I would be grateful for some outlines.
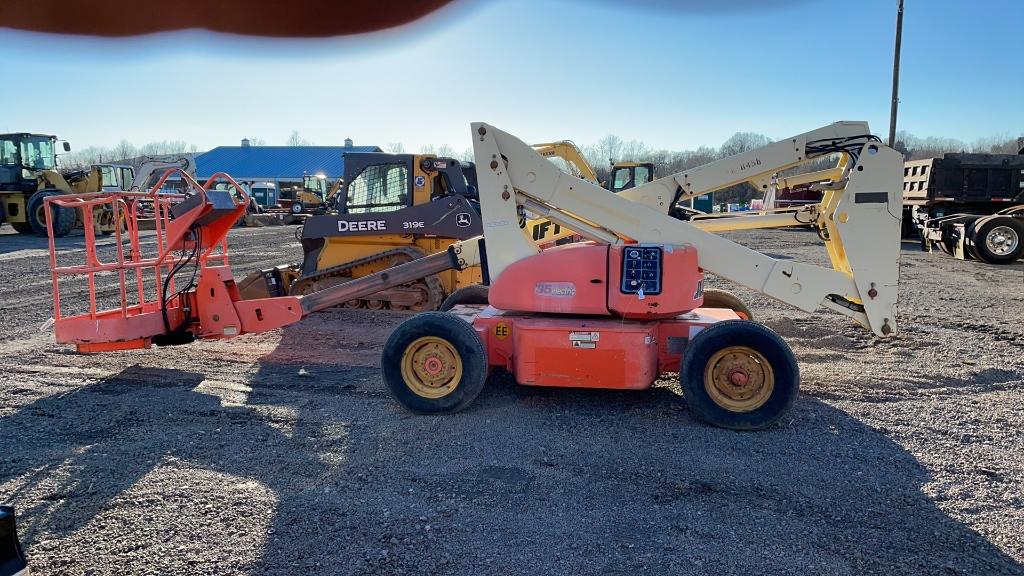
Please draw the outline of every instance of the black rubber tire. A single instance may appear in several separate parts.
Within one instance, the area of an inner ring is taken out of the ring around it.
[[[39,236],[47,237],[47,230],[45,215],[42,211],[46,197],[63,195],[62,191],[50,189],[36,192],[29,198],[26,208],[26,218],[34,233]],[[77,219],[75,210],[71,208],[52,206],[51,215],[54,237],[64,237],[74,229]]]
[[[472,325],[459,317],[443,312],[425,312],[414,316],[403,322],[388,338],[383,349],[381,364],[385,383],[392,394],[404,407],[413,412],[423,414],[445,414],[457,412],[467,407],[481,392],[488,374],[487,355],[483,344]],[[415,393],[405,381],[402,375],[403,356],[408,347],[418,339],[427,336],[439,337],[451,344],[462,363],[462,375],[454,389],[446,395],[439,398],[428,398]]]
[[[976,221],[973,231],[973,244],[975,256],[980,260],[989,264],[1002,265],[1011,264],[1017,261],[1024,253],[1024,223],[1015,218],[1007,216],[990,216]],[[986,240],[990,233],[998,227],[1005,227],[1010,229],[1017,239],[1016,246],[1011,252],[1004,255],[996,254],[989,249]]]
[[[680,370],[680,384],[690,410],[699,419],[711,425],[734,430],[758,430],[768,427],[780,420],[790,409],[798,394],[800,381],[799,368],[792,350],[777,334],[759,323],[741,320],[730,320],[717,323],[703,330],[690,340],[685,351]],[[751,411],[745,412],[732,411],[717,404],[706,390],[704,380],[706,366],[716,352],[732,346],[746,346],[760,353],[768,362],[774,374],[775,382],[771,394],[763,405]]]
[[[724,308],[732,310],[742,317],[745,316],[744,320],[754,320],[753,314],[741,299],[731,292],[720,289],[706,289],[704,292],[704,301],[702,307],[709,308]]]
[[[291,204],[290,208],[290,212],[295,215],[303,213],[305,209],[304,204],[300,201],[296,201]]]
[[[484,285],[476,284],[463,287],[456,290],[447,297],[441,304],[438,310],[442,312],[447,312],[457,305],[469,304],[470,305],[487,305],[489,302],[488,297],[489,287]]]
[[[964,258],[974,260],[979,259],[975,245],[975,238],[977,227],[990,217],[986,216],[971,221],[964,225],[963,229],[964,239],[963,243],[964,247]]]

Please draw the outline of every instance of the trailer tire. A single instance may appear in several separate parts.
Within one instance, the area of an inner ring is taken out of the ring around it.
[[[701,331],[687,343],[680,370],[680,384],[689,408],[700,420],[719,427],[737,430],[759,430],[778,422],[790,409],[798,394],[800,377],[797,362],[791,349],[780,337],[767,327],[751,321],[730,320],[717,323]]]
[[[729,309],[735,312],[744,320],[753,320],[753,314],[741,299],[733,293],[726,290],[718,289],[705,289],[704,294],[703,308],[724,308]]]
[[[301,214],[305,209],[304,204],[300,201],[294,201],[290,206],[290,212],[295,215]]]
[[[476,284],[460,288],[451,293],[441,304],[438,310],[442,312],[446,312],[458,305],[489,305],[488,297],[489,291],[489,287],[484,285]]]
[[[1002,265],[1015,263],[1024,253],[1024,224],[1012,217],[1006,216],[989,216],[975,222],[971,234],[974,253],[979,260],[991,264]]]
[[[442,312],[425,312],[412,317],[402,323],[389,337],[384,346],[381,363],[385,383],[392,394],[404,407],[413,412],[423,414],[445,414],[457,412],[468,406],[480,394],[488,374],[488,362],[484,345],[472,324],[454,315]]]
[[[36,235],[46,237],[48,233],[45,216],[45,198],[64,194],[60,190],[52,189],[35,192],[28,200],[26,210],[26,219],[32,230]],[[64,237],[74,229],[77,218],[76,209],[52,205],[51,218],[54,237]]]

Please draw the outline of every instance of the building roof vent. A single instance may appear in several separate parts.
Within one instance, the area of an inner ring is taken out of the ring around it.
[[[241,141],[241,147],[246,148],[250,147],[250,140],[247,138],[243,138]]]
[[[350,138],[346,138],[344,141],[344,146],[347,148],[352,148],[353,146],[353,140]]]

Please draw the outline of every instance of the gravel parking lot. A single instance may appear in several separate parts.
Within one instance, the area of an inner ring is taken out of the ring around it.
[[[407,414],[387,394],[378,372],[381,343],[406,313],[348,310],[324,312],[279,332],[171,348],[83,357],[57,344],[41,326],[52,312],[45,241],[0,230],[0,372],[0,502],[15,504],[32,568],[38,574],[839,574],[1024,574],[1024,272],[1021,265],[997,267],[925,253],[904,244],[900,336],[883,342],[831,312],[809,315],[740,288],[757,317],[788,340],[802,365],[802,395],[785,423],[763,432],[740,433],[711,428],[692,419],[675,383],[668,381],[645,393],[531,389],[494,377],[471,409],[453,416],[426,417]],[[291,227],[235,230],[232,234],[235,274],[296,259],[300,251]],[[778,257],[824,263],[820,240],[807,230],[734,233],[735,240]],[[73,249],[81,238],[60,240]]]

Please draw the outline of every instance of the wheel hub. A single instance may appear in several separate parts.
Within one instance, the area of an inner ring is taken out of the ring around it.
[[[774,389],[774,373],[768,361],[760,352],[746,346],[734,346],[720,350],[709,359],[705,371],[705,389],[712,400],[721,407],[732,412],[748,412],[758,409],[768,401]]]
[[[730,382],[734,385],[740,387],[746,386],[749,381],[750,376],[745,371],[738,369],[734,369],[729,375]]]
[[[457,386],[462,376],[462,361],[453,345],[442,337],[426,336],[413,341],[405,350],[402,361],[402,375],[405,382],[412,391],[422,397],[436,399],[451,393]]]
[[[1019,237],[1015,230],[1007,226],[997,226],[988,233],[985,240],[987,248],[994,254],[1004,256],[1013,253],[1017,248],[1019,241]]]

